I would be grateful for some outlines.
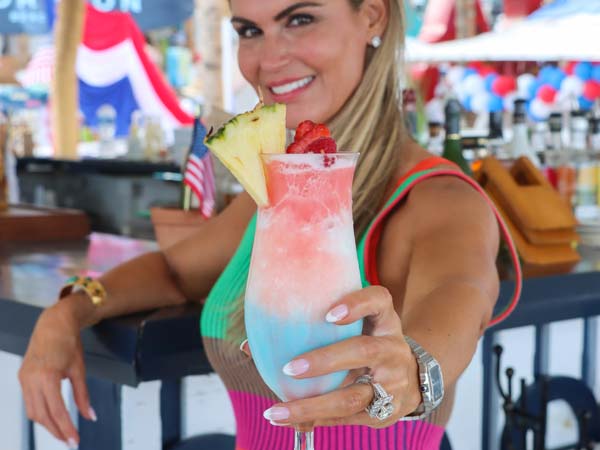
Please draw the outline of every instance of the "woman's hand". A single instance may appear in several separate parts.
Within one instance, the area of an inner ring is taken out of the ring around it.
[[[373,286],[348,295],[338,302],[327,315],[327,321],[342,325],[348,324],[364,318],[364,334],[300,355],[284,367],[284,373],[297,379],[314,377],[344,370],[351,370],[342,388],[324,395],[277,404],[265,412],[264,417],[275,425],[305,424],[324,425],[365,425],[376,428],[388,426],[416,409],[422,400],[419,390],[417,362],[404,338],[401,321],[395,310],[392,298],[387,289],[379,286]],[[373,388],[369,385],[353,383],[356,377],[365,372],[367,367],[374,381],[381,384],[388,394],[393,396],[394,413],[387,419],[382,421],[370,417],[364,410],[373,401]]]
[[[44,426],[58,439],[62,440],[71,448],[76,448],[79,441],[78,433],[70,417],[61,394],[61,380],[67,378],[71,381],[76,404],[82,416],[90,420],[96,421],[96,415],[90,405],[85,378],[85,371],[79,325],[67,308],[59,303],[41,313],[35,327],[19,373],[27,414],[30,419]]]

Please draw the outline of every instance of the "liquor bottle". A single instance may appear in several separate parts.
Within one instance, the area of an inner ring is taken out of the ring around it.
[[[460,131],[460,123],[461,107],[459,101],[455,99],[449,99],[445,107],[445,133],[444,148],[442,154],[443,157],[457,164],[467,175],[472,175],[472,171],[470,165],[465,159],[462,153],[462,149]]]
[[[589,120],[589,147],[596,158],[600,157],[600,117],[595,117],[591,116]]]
[[[503,126],[503,111],[493,111],[489,113],[489,120],[487,142],[487,153],[492,156],[494,156],[498,159],[503,160],[511,159],[511,155],[507,152],[506,143],[504,139]]]
[[[570,153],[563,143],[563,114],[556,112],[550,115],[549,123],[551,135],[551,145],[549,150],[546,154],[547,158],[547,165],[549,172],[554,172],[554,179],[549,177],[550,181],[554,184],[558,192],[568,205],[573,206],[575,202],[576,180],[576,169]]]
[[[541,167],[541,162],[538,156],[532,146],[529,139],[529,130],[526,118],[526,101],[522,99],[518,99],[514,101],[513,124],[513,136],[510,145],[510,152],[513,158],[517,159],[517,158],[524,156],[530,159],[536,167]]]
[[[591,151],[588,147],[588,132],[589,124],[584,111],[571,111],[571,125],[570,136],[571,140],[570,149],[571,158],[575,166],[577,174],[576,184],[575,209],[576,218],[583,219],[596,214],[597,183],[596,176],[596,170]]]

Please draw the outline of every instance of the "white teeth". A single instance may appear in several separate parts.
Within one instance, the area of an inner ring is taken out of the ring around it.
[[[271,88],[274,94],[280,95],[288,93],[305,86],[313,80],[314,76],[310,76],[300,80],[290,83]]]

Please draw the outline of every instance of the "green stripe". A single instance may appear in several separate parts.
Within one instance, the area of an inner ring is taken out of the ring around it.
[[[238,248],[227,266],[213,287],[206,300],[201,317],[200,327],[202,336],[212,338],[225,339],[229,325],[229,318],[236,300],[244,293],[248,276],[252,249],[256,225],[256,213],[251,220],[246,230]]]
[[[365,266],[366,262],[366,257],[365,250],[367,238],[371,229],[383,211],[387,209],[398,197],[404,193],[408,186],[418,179],[438,170],[440,169],[428,169],[423,171],[419,171],[406,178],[398,187],[385,204],[381,211],[373,220],[363,234],[357,245],[357,249],[359,266],[361,276],[362,286],[367,288],[370,284],[366,277],[366,270]]]

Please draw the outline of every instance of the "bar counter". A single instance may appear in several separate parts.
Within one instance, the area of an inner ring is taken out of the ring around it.
[[[180,425],[178,413],[181,404],[179,380],[185,376],[210,373],[211,369],[203,351],[199,330],[200,305],[165,308],[107,320],[82,333],[90,392],[94,405],[103,409],[102,416],[111,418],[110,423],[90,424],[80,420],[81,450],[121,449],[120,398],[114,394],[120,385],[135,386],[144,381],[162,380],[161,408],[163,441],[178,442]],[[85,273],[96,275],[140,254],[158,249],[156,243],[94,232],[86,240],[45,243],[0,243],[0,350],[23,356],[36,320],[43,309],[55,302],[57,293],[66,279],[72,275]],[[493,337],[499,331],[529,325],[541,327],[550,322],[580,317],[587,318],[600,315],[600,250],[581,248],[582,261],[566,272],[529,277],[525,280],[521,300],[516,310],[509,318],[486,333],[483,346],[483,434],[483,448],[488,448],[493,422],[498,419],[488,415],[497,394],[492,382],[493,362],[491,352]],[[512,294],[513,282],[502,280],[499,309]],[[596,351],[592,346],[584,352],[588,355]]]

